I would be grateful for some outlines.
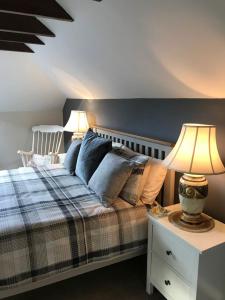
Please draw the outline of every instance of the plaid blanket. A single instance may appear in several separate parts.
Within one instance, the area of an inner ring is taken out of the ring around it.
[[[103,207],[95,193],[89,190],[76,176],[72,176],[60,165],[54,165],[47,168],[21,168],[13,170],[0,171],[0,289],[10,288],[21,284],[33,282],[70,269],[96,261],[105,259],[137,249],[146,247],[147,237],[147,220],[146,209],[142,205],[135,207],[118,198],[112,208]]]

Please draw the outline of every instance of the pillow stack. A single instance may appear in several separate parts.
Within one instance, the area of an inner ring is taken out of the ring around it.
[[[135,152],[121,144],[113,143],[113,147],[117,154],[127,158],[134,163],[133,168],[131,174],[123,188],[120,194],[120,197],[129,203],[135,205],[141,200],[145,204],[152,204],[157,197],[161,189],[167,173],[167,168],[163,165],[161,160],[157,159]]]
[[[161,188],[165,178],[167,170],[162,164],[161,161],[135,152],[121,144],[115,143],[100,137],[89,128],[83,140],[77,140],[72,143],[66,155],[64,166],[71,174],[75,174],[92,190],[97,194],[102,204],[106,207],[112,206],[114,200],[120,197],[132,205],[136,205],[140,200],[147,204],[151,204],[156,198]]]
[[[77,175],[86,185],[94,172],[104,157],[112,148],[112,141],[104,139],[100,137],[90,129],[89,129],[86,134],[83,140],[76,140],[72,142],[67,152],[64,163],[64,167],[73,175]]]

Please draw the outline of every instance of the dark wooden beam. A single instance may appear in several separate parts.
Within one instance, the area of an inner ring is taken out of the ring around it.
[[[50,31],[47,27],[36,18],[35,17],[19,15],[0,12],[0,31],[12,32],[19,33],[30,34],[46,36],[51,37],[55,37],[55,34]]]
[[[38,16],[50,18],[57,19],[65,21],[73,21],[73,18],[54,0],[0,0],[0,11],[25,15]]]
[[[25,44],[13,42],[10,42],[0,41],[0,50],[8,51],[21,52],[34,53],[34,51]]]
[[[6,32],[0,31],[0,41],[8,41],[13,42],[24,43],[35,44],[44,45],[44,42],[39,39],[39,38],[34,35],[22,34],[10,32]]]

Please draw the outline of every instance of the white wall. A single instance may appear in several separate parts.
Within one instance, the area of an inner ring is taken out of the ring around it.
[[[225,48],[225,20],[224,16],[225,6],[225,0],[104,0],[100,2],[88,0],[58,0],[62,5],[74,18],[76,22],[63,22],[55,20],[41,19],[56,34],[56,38],[42,38],[46,45],[29,45],[35,50],[35,54],[13,53],[0,51],[0,111],[29,111],[62,108],[65,98],[93,99],[142,98],[156,98],[225,97],[225,62],[224,58]]]
[[[17,153],[17,149],[26,150],[30,150],[31,144],[31,128],[33,125],[46,124],[62,124],[62,109],[65,97],[59,90],[56,85],[52,82],[40,66],[35,61],[35,56],[32,54],[5,52],[0,51],[0,142],[0,169],[6,169],[21,166],[21,162]]]
[[[1,155],[0,166],[7,167],[16,166],[18,162],[14,152],[18,149],[29,145],[28,131],[34,123],[38,124],[51,122],[51,115],[48,111],[56,111],[59,117],[66,97],[88,99],[103,98],[138,98],[225,97],[225,61],[224,57],[225,49],[225,20],[224,16],[225,6],[225,0],[104,0],[100,3],[89,0],[59,0],[63,7],[75,18],[75,23],[44,19],[43,22],[56,34],[56,38],[42,38],[46,45],[30,46],[35,50],[35,54],[4,52],[0,51],[0,112],[8,112],[0,114],[0,138],[5,141],[0,146]],[[59,123],[58,117],[52,121]]]
[[[52,82],[40,66],[35,61],[35,54],[31,54],[0,51],[0,112],[9,111],[36,111],[54,109],[62,109],[63,104],[65,97],[59,90],[56,85]]]
[[[14,168],[22,166],[21,160],[17,154],[17,150],[23,150],[27,151],[31,150],[32,137],[31,128],[32,126],[41,124],[46,125],[62,125],[62,113],[60,109],[56,111],[52,110],[50,111],[22,112],[0,112],[0,169],[5,169]]]
[[[58,0],[61,5],[74,17],[75,22],[63,22],[55,20],[41,19],[56,35],[56,38],[41,37],[47,45],[29,45],[35,50],[35,54],[13,53],[0,51],[0,111],[29,111],[62,108],[65,98],[93,99],[142,98],[154,98],[225,97],[225,62],[224,58],[225,48],[225,20],[224,16],[225,6],[225,0],[104,0],[100,2],[88,0]]]

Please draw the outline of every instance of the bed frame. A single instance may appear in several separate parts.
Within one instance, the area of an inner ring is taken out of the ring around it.
[[[90,263],[90,264],[79,267],[75,269],[60,273],[39,281],[21,285],[21,286],[0,291],[0,299],[4,298],[29,291],[51,284],[70,278],[119,262],[130,259],[143,254],[146,253],[146,250],[141,249],[137,250],[133,250],[128,253],[112,258],[103,261]],[[162,141],[139,136],[96,126],[94,130],[100,136],[125,145],[135,151],[156,158],[163,160],[172,149],[174,144]],[[161,191],[158,201],[160,201],[164,206],[168,205],[173,204],[174,200],[174,180],[175,176],[173,171],[168,171],[166,179]]]

